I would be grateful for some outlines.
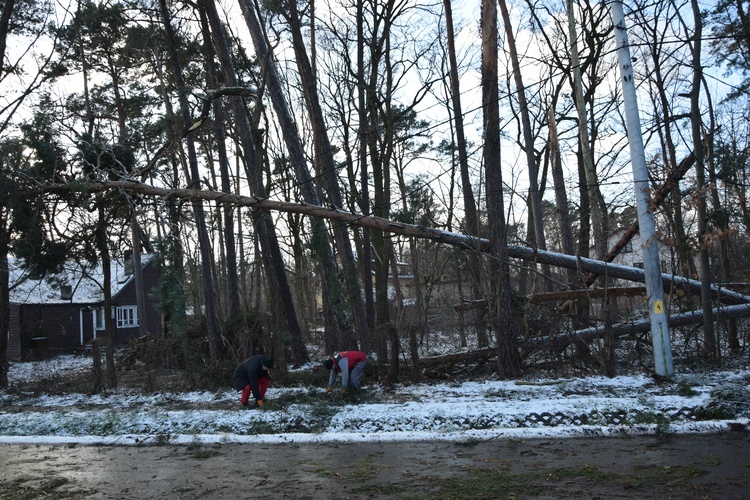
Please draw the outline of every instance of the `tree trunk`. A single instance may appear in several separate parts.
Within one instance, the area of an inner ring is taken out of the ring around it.
[[[240,206],[252,207],[258,212],[269,210],[302,214],[314,217],[320,217],[351,225],[366,226],[372,229],[400,235],[426,239],[450,245],[465,250],[491,254],[494,248],[489,240],[438,229],[392,221],[386,219],[317,206],[277,201],[253,196],[249,197],[211,191],[200,191],[188,189],[166,189],[130,180],[126,181],[104,181],[92,183],[78,182],[74,184],[47,184],[40,187],[40,192],[70,191],[95,193],[112,189],[133,191],[146,195],[187,200],[209,200],[221,203],[230,203]],[[575,268],[584,272],[606,274],[613,278],[644,283],[644,272],[641,268],[613,264],[602,261],[524,247],[505,244],[506,257],[530,261],[535,260],[554,266]],[[698,281],[663,273],[662,278],[665,287],[700,293],[702,283]],[[711,287],[712,298],[716,298],[727,304],[750,304],[750,297],[726,288]]]
[[[470,235],[479,236],[479,219],[469,170],[467,148],[463,119],[463,113],[460,96],[460,88],[457,57],[455,45],[451,0],[443,0],[446,19],[446,31],[450,70],[451,94],[454,122],[456,130],[456,146],[458,154],[465,219],[466,233]],[[470,294],[471,300],[478,300],[483,297],[480,254],[476,253],[467,253],[470,282]],[[485,309],[480,309],[474,312],[476,334],[479,347],[486,347],[490,344],[486,333],[485,316]]]
[[[0,61],[5,61],[5,55],[7,44],[7,37],[10,32],[10,21],[15,5],[15,0],[5,0],[2,6],[2,10],[0,13]],[[0,65],[0,76],[4,76],[2,65]]]
[[[492,292],[490,312],[497,340],[498,372],[501,378],[515,378],[521,374],[521,362],[517,341],[518,328],[513,308],[504,211],[502,176],[500,161],[500,139],[498,81],[497,8],[494,0],[482,0],[482,100],[484,120],[484,139],[483,158],[485,167],[487,210],[489,233],[491,288]]]
[[[579,58],[576,26],[572,0],[567,0],[568,23],[571,49],[571,62],[574,75],[574,94],[578,120],[580,161],[582,162],[588,201],[588,206],[594,238],[596,253],[595,258],[601,259],[606,249],[607,241],[606,206],[601,192],[592,154],[588,128],[588,121],[586,115],[586,104],[583,89],[581,65]],[[589,246],[589,239],[581,240],[581,245]]]
[[[586,342],[602,336],[603,327],[597,326],[574,331],[568,334],[549,336],[544,336],[533,338],[529,341],[531,347],[543,347],[547,349],[560,350],[572,343],[581,341]],[[629,334],[650,332],[651,326],[649,318],[636,321],[630,321],[611,325],[611,331],[610,335],[614,338]],[[675,328],[683,326],[700,324],[703,320],[703,310],[696,310],[671,315],[668,320],[669,328]],[[722,306],[713,311],[726,319],[743,318],[750,317],[750,304],[739,304],[741,305]]]
[[[363,0],[356,0],[357,14],[357,96],[359,125],[358,129],[360,174],[361,183],[360,194],[360,209],[363,214],[367,215],[371,214],[369,185],[367,148],[369,135],[366,100],[366,86],[364,74],[364,15]],[[363,280],[363,288],[365,292],[365,311],[368,334],[362,346],[371,352],[373,346],[371,336],[375,328],[375,309],[373,293],[372,264],[372,240],[369,228],[363,228],[362,235],[362,247],[361,264]]]
[[[693,76],[690,97],[691,108],[690,113],[693,147],[693,151],[696,161],[697,217],[697,227],[700,240],[699,259],[700,263],[699,270],[701,285],[701,301],[704,318],[703,325],[704,344],[703,349],[704,358],[711,363],[716,363],[718,359],[717,352],[717,347],[712,314],[711,285],[708,232],[707,199],[706,195],[707,189],[705,174],[705,157],[701,130],[702,126],[702,119],[700,105],[700,94],[702,75],[701,59],[702,33],[702,17],[697,0],[691,0],[693,15],[694,28],[692,52],[692,62]]]
[[[139,335],[143,336],[149,333],[146,318],[146,298],[143,280],[142,254],[142,250],[140,230],[135,213],[135,207],[131,207],[132,209],[131,218],[132,258],[134,282],[136,294],[137,313],[138,319]]]
[[[263,252],[269,266],[270,276],[274,281],[273,290],[278,294],[280,305],[284,311],[284,318],[290,333],[294,367],[300,366],[309,360],[286,272],[272,217],[269,212],[259,212],[256,227],[258,231]],[[235,125],[245,157],[245,169],[251,191],[255,196],[266,197],[266,190],[262,183],[260,163],[256,155],[256,145],[259,140],[259,133],[254,134],[243,100],[239,95],[232,95],[229,100]],[[206,13],[211,29],[212,37],[221,65],[225,83],[231,87],[237,87],[237,79],[227,40],[214,3],[210,0],[202,0],[198,3]]]
[[[554,109],[551,106],[548,111],[550,144],[551,166],[555,195],[556,207],[560,225],[561,243],[563,253],[571,255],[575,255],[575,247],[568,208],[568,201],[563,172],[557,130],[556,118]],[[571,269],[567,269],[567,278],[570,286],[575,286],[578,280],[576,271]]]
[[[287,102],[277,70],[274,56],[270,49],[255,12],[250,6],[243,6],[243,13],[257,53],[264,65],[263,72],[270,97],[280,124],[283,137],[290,155],[290,162],[296,176],[298,184],[305,202],[317,205],[321,204],[315,180],[311,177],[301,140]],[[329,353],[335,350],[353,349],[357,347],[352,326],[348,319],[349,304],[342,292],[339,272],[329,237],[328,229],[322,219],[314,218],[311,221],[311,245],[313,253],[319,264],[322,279],[324,300],[324,319],[326,326],[326,349]]]
[[[316,172],[322,180],[329,199],[327,201],[335,207],[343,208],[344,204],[337,176],[337,170],[323,112],[318,98],[315,76],[312,71],[301,30],[301,23],[295,2],[289,2],[287,6],[289,24],[291,29],[295,54],[313,134],[315,153]],[[354,256],[348,232],[345,227],[337,225],[333,227],[335,241],[343,270],[342,278],[346,289],[347,301],[360,340],[366,335],[368,330]],[[344,345],[355,345],[357,339],[343,338]],[[248,0],[240,0],[243,5]]]
[[[531,208],[530,213],[533,219],[535,246],[546,251],[546,240],[544,232],[543,215],[541,205],[541,195],[539,185],[539,170],[534,147],[534,139],[521,71],[519,59],[508,10],[505,0],[498,0],[506,35],[506,39],[509,49],[522,125],[522,129],[524,141],[523,148],[526,158],[529,171],[529,204]],[[544,291],[551,291],[552,279],[549,265],[542,264],[541,276],[545,279],[542,286]]]
[[[220,209],[223,220],[223,234],[226,268],[227,298],[226,311],[229,319],[237,317],[240,311],[240,292],[239,275],[237,265],[237,248],[235,238],[233,207],[224,204]],[[225,116],[223,103],[218,98],[213,104],[213,131],[217,147],[218,160],[222,191],[227,192],[233,192],[229,171],[229,160],[226,147]],[[218,70],[215,63],[215,52],[211,43],[210,30],[206,17],[201,15],[201,28],[203,35],[203,47],[206,64],[206,81],[208,89],[217,89],[219,85]]]
[[[210,355],[212,361],[217,361],[220,356],[220,331],[216,309],[214,281],[211,269],[212,255],[203,206],[199,199],[192,202],[202,264],[201,264],[207,331]],[[178,97],[182,113],[181,117],[186,127],[191,121],[189,113],[190,107],[186,93],[186,85],[182,73],[182,68],[177,51],[174,33],[171,24],[171,16],[165,0],[159,0],[159,4],[166,35],[172,69],[172,77],[178,90]],[[186,135],[190,179],[187,180],[188,184],[200,186],[200,177],[193,133],[191,132]]]
[[[9,234],[7,218],[8,212],[5,207],[0,206],[0,332],[8,332],[10,323],[10,314],[9,265],[8,261],[9,243],[8,239]],[[0,389],[8,387],[8,377],[9,365],[7,357],[8,337],[6,333],[0,334]]]
[[[114,355],[114,350],[116,342],[115,335],[115,325],[113,325],[111,269],[111,259],[106,228],[107,218],[103,205],[104,201],[100,200],[98,207],[98,214],[99,218],[95,235],[96,245],[101,257],[103,278],[103,308],[106,344],[106,372],[107,384],[110,389],[117,388],[117,379]]]
[[[161,291],[159,297],[162,307],[164,330],[163,334],[165,338],[175,337],[179,338],[183,353],[186,371],[192,376],[195,372],[197,355],[192,348],[186,326],[187,322],[185,289],[184,284],[186,280],[183,245],[180,236],[180,225],[183,218],[182,210],[173,199],[165,200],[167,211],[167,219],[164,223],[164,237],[157,240],[163,241],[160,258],[162,266],[160,282]],[[158,76],[167,117],[174,124],[168,131],[168,137],[174,138],[178,136],[178,131],[175,126],[176,121],[171,99],[167,91],[167,83],[160,65],[156,65],[156,71]],[[184,167],[179,160],[185,155],[174,152],[169,157],[169,163],[171,167],[171,183],[175,186],[180,185],[180,168]]]
[[[717,226],[720,233],[719,240],[719,270],[722,284],[732,282],[732,273],[729,255],[729,245],[730,239],[726,236],[730,234],[728,207],[722,207],[718,178],[714,160],[714,136],[716,129],[713,105],[706,83],[705,77],[702,77],[702,83],[706,91],[709,110],[708,115],[710,123],[707,133],[706,141],[707,145],[706,164],[708,168],[710,192]],[[717,318],[717,322],[726,328],[728,346],[732,352],[736,352],[741,348],[736,320],[730,319]],[[717,334],[717,354],[720,362],[721,355],[720,336]]]
[[[664,38],[659,34],[654,33],[652,49],[655,65],[653,71],[649,73],[654,79],[663,115],[662,120],[663,138],[666,160],[667,175],[671,176],[678,167],[677,154],[672,132],[672,125],[675,121],[671,112],[670,99],[667,93],[668,84],[664,80],[661,65],[662,61],[658,60],[656,45],[663,43]],[[689,277],[697,275],[694,261],[690,253],[690,241],[685,230],[682,206],[682,199],[679,182],[676,182],[671,190],[672,197],[671,210],[667,211],[673,223],[679,269],[683,276]]]

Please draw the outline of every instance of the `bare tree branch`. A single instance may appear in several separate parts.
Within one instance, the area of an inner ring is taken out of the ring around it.
[[[203,102],[201,113],[195,122],[189,127],[184,130],[181,135],[183,137],[202,126],[209,117],[212,101],[218,98],[230,95],[240,96],[250,98],[255,103],[257,103],[258,95],[253,91],[244,87],[225,87],[213,91],[201,98]]]

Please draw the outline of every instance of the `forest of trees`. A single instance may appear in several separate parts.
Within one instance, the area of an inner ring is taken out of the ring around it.
[[[628,340],[648,366],[648,326],[644,292],[631,290],[644,281],[642,269],[605,267],[629,241],[612,242],[614,234],[637,234],[638,225],[610,2],[379,0],[176,2],[169,0],[2,0],[0,32],[0,332],[8,331],[9,256],[21,259],[35,277],[57,271],[65,259],[101,264],[106,273],[113,259],[131,248],[137,263],[143,252],[158,252],[163,276],[156,298],[164,318],[164,341],[181,367],[189,368],[236,360],[261,349],[296,367],[309,361],[308,342],[320,342],[327,352],[358,348],[377,355],[386,383],[394,383],[404,365],[419,374],[419,346],[434,331],[453,329],[494,363],[498,377],[516,378],[529,363],[583,364],[610,375],[616,370],[618,348]],[[632,0],[624,5],[650,182],[648,193],[661,245],[671,257],[662,270],[670,324],[680,359],[714,366],[747,347],[750,295],[743,295],[743,283],[750,281],[748,183],[750,172],[750,1]],[[0,335],[0,387],[7,385],[6,334]],[[116,385],[110,324],[107,384]]]

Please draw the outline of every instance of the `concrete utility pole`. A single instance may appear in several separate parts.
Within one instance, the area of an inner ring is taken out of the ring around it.
[[[643,262],[656,374],[661,377],[669,378],[673,376],[674,372],[665,306],[655,225],[653,214],[649,209],[649,199],[648,195],[649,181],[642,136],[628,40],[623,10],[622,0],[612,0],[611,9],[617,45],[618,60],[621,74],[627,131],[629,141],[636,199],[636,203],[643,253]]]

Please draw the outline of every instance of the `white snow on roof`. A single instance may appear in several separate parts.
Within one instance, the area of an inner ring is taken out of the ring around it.
[[[91,304],[103,301],[103,271],[100,263],[94,266],[71,261],[65,263],[63,272],[47,276],[42,279],[31,279],[28,274],[22,267],[22,260],[9,257],[10,289],[10,304]],[[116,295],[133,279],[133,275],[126,275],[123,259],[113,259],[111,266],[111,280],[112,296]],[[61,287],[65,285],[71,286],[72,298],[63,300]],[[157,254],[144,254],[141,259],[143,268],[155,258]]]

